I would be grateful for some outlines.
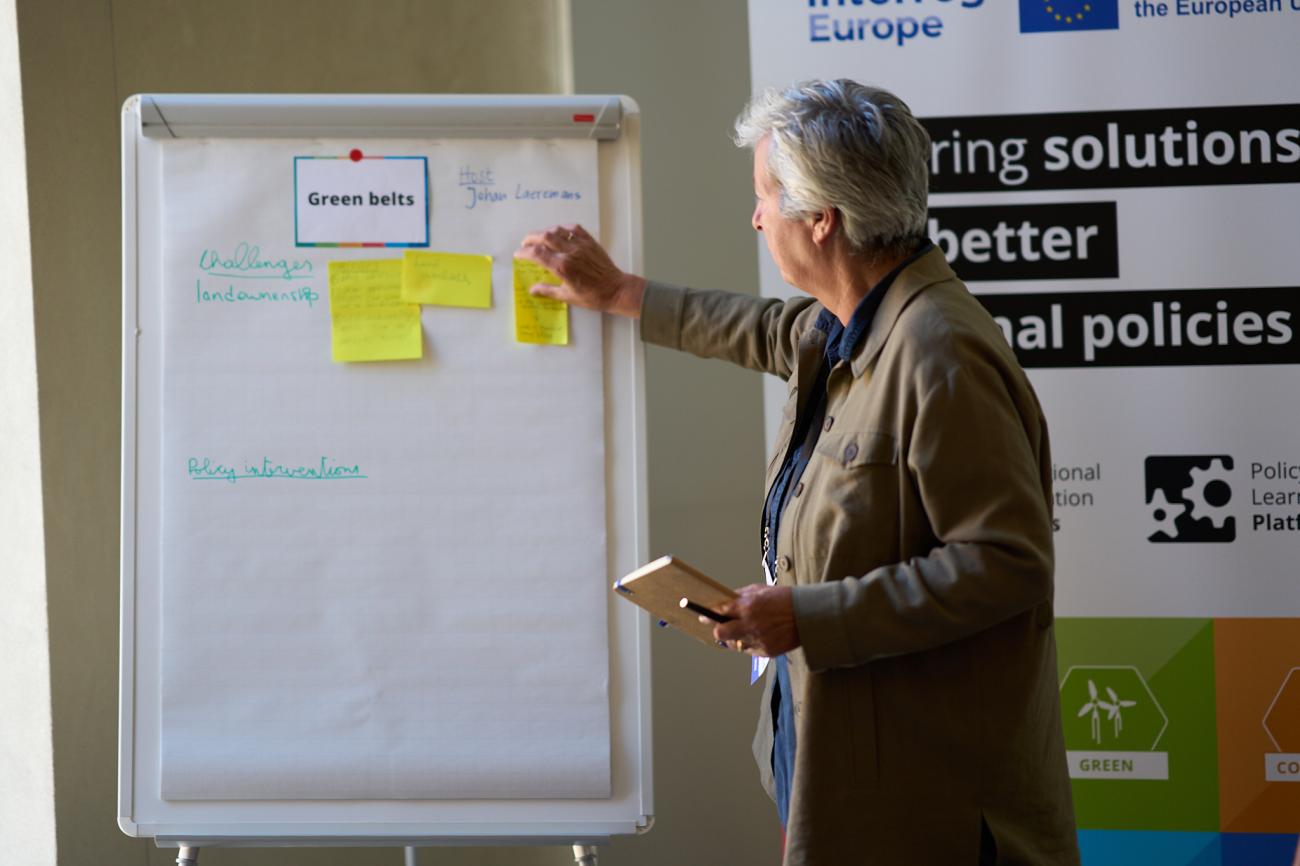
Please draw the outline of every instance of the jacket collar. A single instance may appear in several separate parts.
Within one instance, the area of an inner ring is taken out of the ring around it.
[[[880,306],[865,337],[858,346],[850,362],[851,372],[856,379],[876,360],[900,315],[916,295],[933,284],[953,279],[956,275],[948,264],[940,247],[936,245],[898,274],[881,301]]]

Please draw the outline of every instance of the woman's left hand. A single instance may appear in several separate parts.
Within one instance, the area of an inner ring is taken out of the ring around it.
[[[794,615],[791,588],[757,584],[739,588],[737,597],[717,607],[717,612],[734,618],[714,627],[714,638],[733,648],[751,655],[763,657],[776,657],[796,648],[801,644]],[[701,622],[711,622],[707,618],[701,617]]]

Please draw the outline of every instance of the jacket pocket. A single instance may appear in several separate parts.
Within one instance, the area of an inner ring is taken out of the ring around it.
[[[862,665],[854,671],[858,674],[851,697],[854,753],[854,769],[857,783],[866,786],[876,785],[879,777],[878,756],[878,739],[875,706],[874,684],[870,665]]]
[[[815,452],[848,470],[869,465],[896,465],[898,458],[897,440],[892,434],[881,431],[869,431],[861,432],[848,431],[839,433],[825,433],[819,438]]]
[[[899,535],[901,500],[898,444],[895,436],[883,431],[829,431],[822,433],[805,476],[806,485],[801,503],[798,554],[822,560],[826,577],[862,576],[874,567],[899,560]]]
[[[879,779],[877,733],[872,673],[868,664],[854,667],[834,669],[811,675],[810,684],[817,693],[810,693],[808,711],[816,718],[808,718],[800,733],[808,735],[800,741],[799,748],[819,736],[824,742],[819,743],[820,759],[828,763],[823,769],[837,768],[840,783],[852,787],[872,787]]]

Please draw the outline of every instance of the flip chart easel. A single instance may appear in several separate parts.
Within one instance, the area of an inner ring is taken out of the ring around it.
[[[643,833],[652,823],[648,623],[608,595],[608,583],[643,561],[646,538],[642,352],[632,323],[570,310],[572,345],[519,347],[510,340],[509,246],[521,226],[598,198],[599,236],[621,267],[641,269],[639,111],[627,97],[140,95],[123,109],[123,406],[119,826],[195,857],[201,846],[566,844],[582,862],[613,835]],[[334,258],[391,257],[402,251],[314,248],[293,244],[291,159],[373,149],[429,160],[431,249],[493,255],[494,306],[489,310],[424,309],[422,360],[345,366],[330,362],[325,264]],[[564,497],[572,486],[604,498],[591,532],[568,546],[590,560],[587,575],[524,552],[555,542],[529,536],[528,513],[543,523],[549,495]],[[589,447],[542,452],[529,443],[549,428],[593,432]],[[281,445],[311,440],[296,462],[246,454],[250,434]],[[513,691],[457,675],[478,659],[507,668]],[[291,698],[321,726],[297,738],[290,716],[257,717]],[[242,437],[228,478],[214,475],[221,436]],[[570,619],[511,614],[521,595],[545,609],[586,611]],[[407,656],[436,630],[460,635],[427,660]],[[483,182],[486,170],[518,176],[475,201],[464,180]],[[496,726],[509,753],[514,730],[532,738],[517,760],[487,746]],[[375,469],[332,475],[339,442],[353,449],[345,461]],[[561,656],[595,673],[566,682]],[[245,645],[274,648],[249,666],[239,654]],[[366,478],[304,489],[295,479]],[[321,536],[330,519],[357,539]],[[426,692],[423,671],[437,671],[438,690]],[[387,746],[372,742],[375,732],[394,731]],[[407,457],[403,472],[392,470],[393,452]],[[442,730],[467,730],[475,739],[442,736]],[[566,742],[566,728],[592,732]],[[285,761],[268,768],[249,755]]]

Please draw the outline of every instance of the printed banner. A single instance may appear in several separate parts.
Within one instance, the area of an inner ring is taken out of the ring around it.
[[[909,104],[932,135],[929,235],[995,318],[1033,380],[1049,420],[1054,461],[1061,701],[1083,856],[1088,866],[1215,864],[1291,866],[1300,832],[1300,594],[1294,557],[1300,540],[1300,452],[1294,431],[1300,419],[1300,292],[1292,252],[1300,225],[1300,79],[1290,73],[1300,38],[1300,0],[908,0],[749,0],[753,89],[817,78],[847,77],[891,89]],[[795,291],[785,284],[759,241],[763,294],[785,297]],[[773,380],[765,393],[769,434],[774,432],[786,389]]]

